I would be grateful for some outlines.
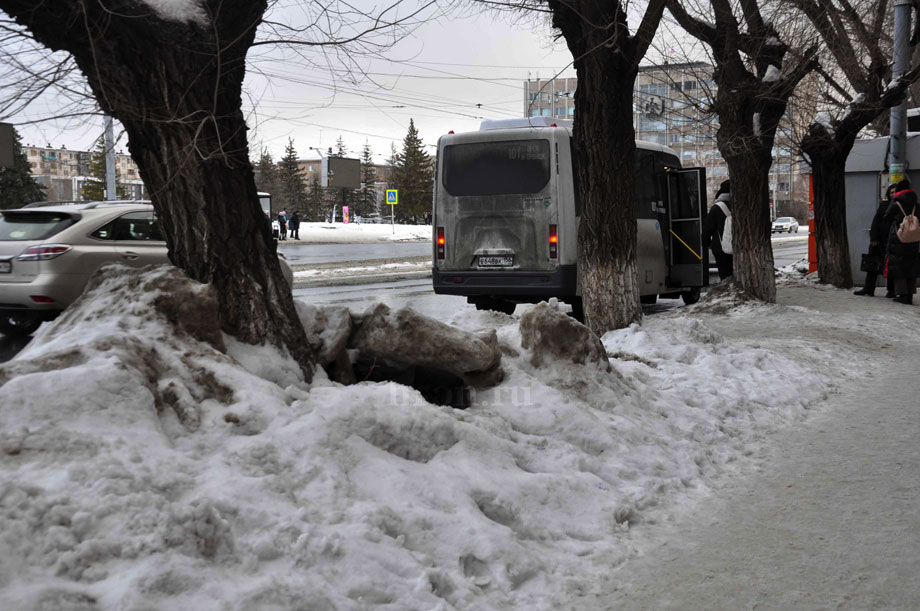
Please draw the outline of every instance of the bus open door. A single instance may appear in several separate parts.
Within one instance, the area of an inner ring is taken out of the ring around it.
[[[706,179],[704,168],[689,168],[687,169],[668,169],[666,175],[667,251],[667,284],[673,296],[679,294],[686,304],[695,303],[699,299],[701,287],[709,286],[709,259],[707,250],[702,247],[702,229],[704,217],[707,211],[705,187]]]

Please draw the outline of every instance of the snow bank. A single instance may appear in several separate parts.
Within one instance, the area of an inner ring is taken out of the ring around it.
[[[466,610],[583,608],[632,550],[631,528],[662,519],[707,489],[712,478],[762,445],[767,434],[802,418],[809,404],[826,395],[835,376],[851,375],[844,360],[855,348],[834,344],[835,359],[826,359],[827,346],[783,338],[785,351],[744,331],[737,338],[716,330],[820,318],[808,308],[746,305],[719,315],[689,308],[604,336],[611,371],[545,358],[537,368],[522,343],[517,318],[490,312],[461,312],[451,324],[473,332],[496,331],[506,377],[498,387],[473,393],[473,407],[464,411],[427,404],[415,390],[393,383],[332,384],[319,373],[310,387],[297,378],[296,366],[272,348],[248,346],[179,324],[161,303],[166,286],[207,302],[207,288],[180,281],[165,268],[141,272],[111,269],[67,315],[48,325],[17,358],[0,369],[0,608],[111,609],[461,609]],[[776,383],[802,375],[810,367],[808,386]]]
[[[316,243],[365,243],[399,241],[423,241],[432,239],[432,227],[428,225],[405,225],[397,224],[392,226],[388,224],[352,223],[312,223],[301,223],[299,230],[299,238],[301,242]]]

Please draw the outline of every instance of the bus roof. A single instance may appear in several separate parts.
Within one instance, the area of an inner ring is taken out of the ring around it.
[[[551,117],[537,116],[511,119],[489,120],[483,120],[480,126],[480,131],[500,129],[526,128],[543,127],[558,127],[571,128],[574,121],[566,119],[555,119]]]

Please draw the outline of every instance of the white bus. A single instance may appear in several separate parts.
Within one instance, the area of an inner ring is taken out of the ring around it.
[[[512,313],[517,303],[533,303],[553,297],[572,304],[574,316],[582,317],[581,290],[576,268],[577,256],[576,238],[581,212],[571,151],[571,121],[546,117],[483,122],[479,131],[446,135],[439,138],[433,209],[433,285],[435,293],[466,296],[478,308]],[[655,144],[636,142],[636,166],[638,239],[637,250],[638,284],[642,303],[654,303],[659,296],[682,297],[686,304],[698,301],[701,287],[708,285],[709,267],[708,254],[701,247],[702,220],[706,212],[705,171],[701,168],[682,169],[674,150]]]

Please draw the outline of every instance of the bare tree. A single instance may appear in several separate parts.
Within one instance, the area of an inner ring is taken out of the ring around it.
[[[816,65],[817,46],[807,43],[802,53],[793,53],[790,45],[784,42],[773,23],[765,19],[756,0],[740,0],[735,6],[728,0],[712,0],[711,7],[696,7],[692,15],[688,5],[676,0],[668,0],[668,10],[688,33],[708,45],[715,63],[714,79],[718,89],[712,106],[721,123],[717,133],[717,145],[728,166],[732,184],[733,211],[734,279],[744,293],[754,298],[773,303],[776,295],[770,234],[768,175],[772,160],[771,154],[778,124],[797,85]]]
[[[920,77],[920,66],[916,66],[896,82],[891,82],[892,65],[884,45],[884,33],[890,6],[887,0],[852,4],[846,0],[787,0],[804,13],[822,38],[829,68],[818,70],[827,86],[820,104],[824,110],[810,125],[800,144],[813,170],[815,227],[819,278],[823,282],[844,288],[852,287],[852,276],[846,225],[845,164],[858,134],[886,109],[896,105],[902,101],[909,86]]]
[[[102,111],[119,119],[129,137],[129,146],[162,223],[172,262],[194,279],[214,284],[219,298],[222,330],[245,342],[258,343],[268,341],[286,349],[298,361],[307,379],[312,377],[314,361],[278,263],[274,244],[260,208],[248,153],[247,126],[240,105],[248,50],[254,45],[285,44],[296,53],[317,46],[342,50],[352,43],[371,53],[392,42],[392,36],[372,43],[368,37],[410,24],[430,2],[421,2],[416,10],[398,12],[402,0],[396,0],[373,15],[365,15],[346,2],[304,2],[299,26],[289,21],[265,21],[265,36],[257,40],[257,30],[269,5],[267,1],[189,0],[183,3],[148,0],[65,0],[37,4],[29,0],[0,0],[0,9],[15,20],[0,19],[0,31],[8,40],[29,37],[57,54],[39,69],[30,66],[26,56],[5,47],[6,57],[16,57],[16,66],[8,66],[3,76],[19,79],[18,86],[0,107],[8,111],[27,103],[69,74],[67,89],[77,101],[83,91],[68,66],[77,66]],[[347,69],[347,52],[336,58]]]
[[[586,324],[597,334],[626,326],[641,319],[636,263],[635,164],[635,136],[632,118],[633,88],[639,64],[650,44],[663,12],[665,0],[650,0],[635,34],[630,34],[625,7],[620,1],[598,2],[594,0],[546,0],[553,26],[559,30],[573,56],[578,82],[575,99],[576,108],[573,133],[576,174],[582,213],[578,236],[578,261]]]

